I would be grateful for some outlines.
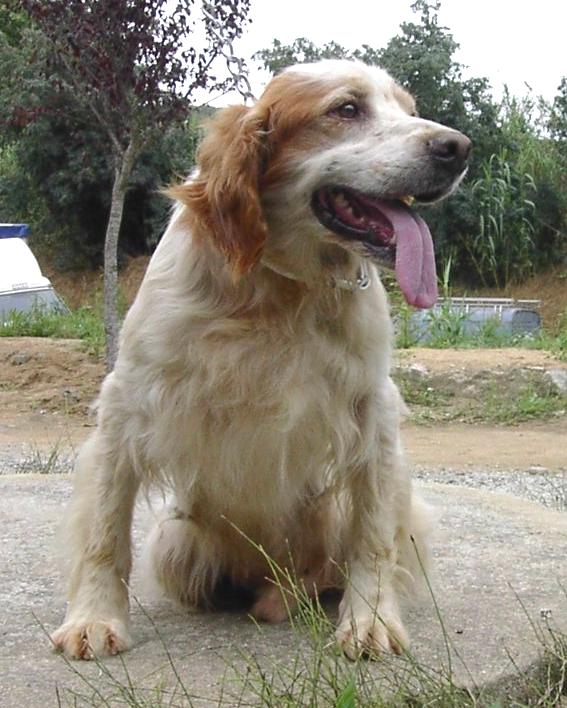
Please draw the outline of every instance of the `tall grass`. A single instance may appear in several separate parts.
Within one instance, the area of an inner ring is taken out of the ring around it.
[[[504,151],[494,154],[483,168],[482,176],[472,184],[472,193],[476,200],[478,208],[478,230],[473,236],[462,239],[462,247],[466,250],[483,285],[504,288],[513,281],[520,281],[533,271],[534,260],[535,206],[536,185],[532,176],[526,172],[520,172]]]
[[[104,662],[95,658],[98,677],[81,672],[81,665],[63,658],[72,674],[80,678],[87,693],[70,689],[58,690],[58,705],[107,706],[129,706],[133,708],[197,707],[206,705],[233,708],[256,707],[269,708],[504,708],[559,708],[567,694],[567,636],[546,619],[537,624],[518,601],[519,616],[524,611],[540,647],[541,661],[528,672],[516,667],[512,656],[506,681],[483,687],[476,686],[469,675],[470,688],[463,688],[451,667],[458,659],[467,675],[466,664],[456,651],[444,627],[443,617],[432,592],[432,597],[446,642],[444,660],[436,659],[436,666],[429,666],[407,651],[401,656],[384,656],[378,663],[362,658],[353,662],[346,659],[334,644],[332,623],[326,610],[317,599],[310,598],[303,587],[286,571],[276,567],[280,590],[296,608],[290,615],[290,632],[293,637],[293,646],[281,660],[260,659],[254,652],[236,651],[232,660],[227,660],[227,669],[220,685],[216,685],[215,696],[198,695],[184,683],[183,675],[152,618],[140,608],[156,633],[166,657],[166,668],[171,680],[167,681],[163,670],[154,675],[158,682],[154,689],[136,684],[128,671],[128,655],[120,656],[118,662]],[[269,646],[270,638],[261,639],[262,627],[257,626],[261,646]]]

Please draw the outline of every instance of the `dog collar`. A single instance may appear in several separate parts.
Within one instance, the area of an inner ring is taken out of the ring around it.
[[[357,276],[355,280],[334,278],[331,281],[332,285],[335,287],[353,292],[360,290],[365,290],[369,288],[371,284],[371,281],[366,262],[367,261],[362,260]]]
[[[362,260],[357,275],[355,279],[348,279],[344,278],[330,277],[327,282],[332,287],[353,292],[362,291],[368,289],[371,284],[371,280],[367,265],[365,260]],[[271,263],[264,261],[264,264],[270,269],[282,276],[301,283],[301,279],[296,276],[293,273]]]

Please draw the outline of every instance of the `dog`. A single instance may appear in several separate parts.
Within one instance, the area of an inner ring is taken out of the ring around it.
[[[78,455],[74,493],[66,520],[69,555],[69,604],[64,624],[51,636],[54,647],[69,657],[87,659],[130,648],[128,581],[131,565],[130,532],[136,493],[153,487],[167,492],[169,501],[148,540],[146,556],[155,577],[168,596],[186,605],[207,606],[222,583],[252,591],[251,615],[260,620],[279,621],[287,616],[286,588],[273,582],[270,564],[293,571],[296,581],[310,596],[332,587],[343,591],[335,637],[348,657],[402,651],[409,641],[401,618],[401,601],[420,576],[427,556],[427,515],[414,492],[400,443],[399,424],[404,404],[391,378],[392,326],[379,268],[393,269],[406,300],[417,308],[433,306],[437,293],[433,245],[428,227],[409,202],[432,203],[452,193],[465,173],[471,142],[457,131],[418,117],[413,98],[383,70],[352,61],[331,60],[289,68],[273,78],[255,105],[224,108],[213,119],[199,150],[195,174],[169,191],[176,202],[168,228],[155,251],[138,294],[124,322],[116,365],[103,383],[98,403],[97,427]]]

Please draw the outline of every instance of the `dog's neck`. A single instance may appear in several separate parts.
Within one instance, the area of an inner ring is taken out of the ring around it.
[[[294,248],[285,248],[277,250],[266,248],[261,259],[261,265],[287,279],[302,284],[310,289],[337,289],[354,293],[368,288],[372,284],[366,259],[359,257],[334,244],[326,244],[316,249],[307,249],[302,253],[294,252]]]
[[[371,285],[371,281],[367,265],[365,260],[361,260],[361,262],[355,277],[348,278],[339,276],[333,273],[325,277],[325,281],[328,286],[352,292],[356,292],[361,290],[365,290]],[[296,281],[306,283],[302,276],[268,259],[264,258],[262,262],[264,266],[287,279]]]

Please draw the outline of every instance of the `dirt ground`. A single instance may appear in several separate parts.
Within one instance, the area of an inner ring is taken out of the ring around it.
[[[93,425],[93,415],[88,410],[96,396],[104,374],[103,364],[83,351],[81,343],[76,341],[33,338],[0,338],[0,445],[21,444],[37,445],[76,444],[84,439]],[[491,426],[454,423],[423,425],[406,422],[403,429],[404,441],[412,462],[424,465],[516,468],[545,467],[549,469],[567,469],[567,417],[563,416],[554,420],[528,423],[512,426]],[[499,370],[514,367],[550,368],[559,364],[546,352],[516,349],[496,350],[443,350],[415,349],[398,352],[398,363],[403,366],[419,365],[437,373],[451,373],[457,370]]]

